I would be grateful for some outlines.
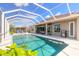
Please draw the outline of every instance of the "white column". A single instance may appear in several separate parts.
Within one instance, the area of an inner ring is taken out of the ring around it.
[[[26,28],[26,34],[27,32],[27,26]]]
[[[45,32],[46,36],[48,34],[47,31],[47,24],[45,24],[46,31],[45,29],[46,33]]]
[[[79,18],[77,18],[76,29],[76,37],[78,41],[79,39]]]
[[[4,22],[5,24],[4,19],[5,21],[4,17],[4,13],[3,12],[1,18],[2,16],[2,26],[1,30],[2,34],[1,32],[2,36],[2,42],[4,39]]]
[[[34,33],[36,33],[36,26],[34,24]]]
[[[10,26],[9,22],[6,20],[5,21],[5,37],[9,36],[9,32]]]

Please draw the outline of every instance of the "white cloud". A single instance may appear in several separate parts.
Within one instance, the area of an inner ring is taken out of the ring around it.
[[[50,18],[50,15],[47,15],[46,18]]]
[[[58,12],[54,15],[61,15],[61,12]]]
[[[24,6],[28,6],[30,4],[26,3],[15,3],[15,6],[19,7]]]

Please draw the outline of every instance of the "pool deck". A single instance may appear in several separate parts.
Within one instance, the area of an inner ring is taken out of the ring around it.
[[[3,39],[1,43],[0,41],[0,49],[4,49],[5,51],[6,47],[4,46],[9,46],[13,43],[12,39],[12,35],[8,35],[10,36],[5,37],[4,41]]]
[[[62,41],[68,44],[68,46],[62,50],[62,51],[57,54],[57,56],[79,56],[79,41],[75,39],[67,38],[65,38],[54,36],[43,35],[37,34],[31,34],[34,35],[44,37],[57,40]]]
[[[62,41],[68,44],[68,46],[62,50],[62,51],[57,54],[57,56],[79,56],[79,41],[74,39],[66,38],[59,37],[55,36],[51,36],[38,34],[34,34],[30,33],[33,35],[44,37],[56,40]],[[12,36],[14,35],[10,36],[6,38],[5,39],[1,44],[0,42],[0,48],[5,49],[5,46],[13,44],[12,43],[12,39],[11,41]],[[18,35],[22,35],[26,34],[24,33],[25,34],[21,34]],[[17,36],[18,34],[13,34]]]

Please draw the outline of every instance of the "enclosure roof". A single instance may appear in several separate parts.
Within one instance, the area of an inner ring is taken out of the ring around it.
[[[57,18],[57,16],[62,15],[66,15],[66,14],[70,15],[74,13],[78,13],[79,11],[78,12],[79,8],[79,3],[1,3],[0,6],[1,10],[3,11],[5,15],[4,15],[6,20],[10,20],[8,21],[16,26],[30,26],[41,23],[42,22],[44,22],[50,20],[49,18],[52,17],[55,21]],[[29,21],[26,20],[27,18],[28,20]]]

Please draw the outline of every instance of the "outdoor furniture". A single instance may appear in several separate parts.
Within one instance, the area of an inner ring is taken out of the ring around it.
[[[67,37],[67,30],[62,30],[61,33],[61,37]]]

